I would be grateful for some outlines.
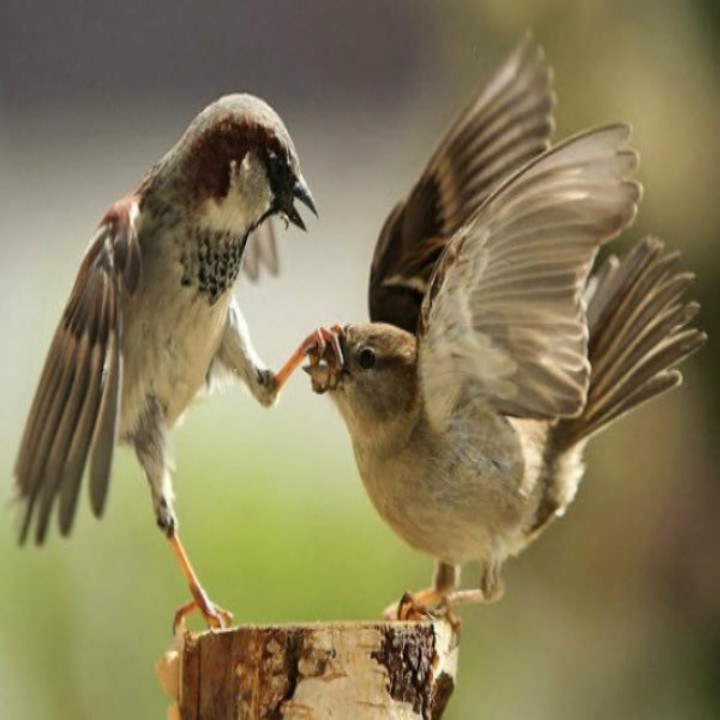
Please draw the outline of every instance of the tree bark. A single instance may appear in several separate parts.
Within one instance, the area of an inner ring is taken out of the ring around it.
[[[178,638],[175,649],[165,654],[158,663],[158,677],[162,686],[175,701],[167,717],[182,720],[241,720],[261,718],[308,719],[336,718],[354,720],[389,718],[434,720],[441,717],[455,685],[458,637],[454,629],[446,620],[414,622],[246,626],[220,631],[188,632]]]

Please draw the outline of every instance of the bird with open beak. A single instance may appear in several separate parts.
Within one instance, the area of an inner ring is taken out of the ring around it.
[[[272,405],[288,373],[268,371],[255,353],[242,315],[232,292],[245,258],[252,276],[264,264],[273,270],[275,258],[272,234],[248,237],[269,217],[279,216],[305,230],[294,201],[301,201],[315,214],[315,204],[302,175],[293,142],[279,115],[263,101],[248,94],[225,95],[201,111],[175,146],[147,174],[134,192],[112,205],[103,218],[83,258],[63,316],[53,338],[27,422],[15,470],[16,492],[21,508],[20,542],[32,533],[38,545],[43,543],[55,508],[61,534],[71,532],[82,478],[86,473],[92,511],[100,518],[105,507],[115,447],[118,442],[132,446],[148,479],[157,523],[170,541],[191,589],[192,601],[179,610],[175,622],[196,607],[213,627],[227,623],[231,614],[212,603],[198,581],[180,541],[171,484],[168,434],[196,395],[220,373],[233,373],[262,405]]]
[[[641,241],[623,262],[611,257],[597,277],[588,281],[597,252],[633,221],[642,190],[632,178],[638,155],[628,147],[629,129],[619,124],[586,132],[547,150],[552,105],[548,77],[537,50],[525,40],[450,129],[412,192],[389,216],[376,247],[370,279],[370,323],[338,326],[311,334],[291,359],[307,353],[313,390],[330,396],[348,428],[362,481],[378,513],[410,545],[437,558],[433,585],[388,608],[387,617],[406,617],[414,610],[493,601],[502,595],[500,569],[507,558],[520,552],[571,503],[582,475],[582,451],[589,437],[635,406],[679,384],[681,376],[673,367],[704,344],[705,335],[687,326],[699,307],[682,299],[693,275],[679,271],[677,254],[664,254],[659,241]],[[459,588],[461,566],[478,562],[480,575],[470,588]]]

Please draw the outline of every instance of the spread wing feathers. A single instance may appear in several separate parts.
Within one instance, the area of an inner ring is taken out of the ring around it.
[[[617,125],[593,130],[562,143],[530,163],[493,192],[473,220],[458,233],[439,262],[425,297],[419,329],[420,374],[428,411],[435,422],[443,424],[461,386],[471,381],[483,397],[502,414],[526,418],[557,418],[577,415],[583,409],[588,385],[587,332],[583,291],[598,247],[618,235],[634,218],[642,187],[628,178],[637,166],[637,155],[626,147],[631,131],[625,126]]]
[[[553,128],[552,114],[554,103],[551,74],[541,50],[528,36],[522,41],[492,78],[462,111],[448,131],[406,200],[397,205],[386,220],[375,250],[371,271],[369,300],[371,320],[388,322],[415,333],[423,295],[434,265],[451,236],[472,216],[498,182],[548,148]]]
[[[554,429],[559,449],[565,449],[590,436],[631,409],[680,384],[683,376],[674,366],[702,347],[706,340],[706,334],[688,326],[699,311],[699,305],[683,298],[694,278],[693,273],[681,271],[679,253],[663,253],[663,243],[654,239],[645,239],[620,263],[616,257],[609,258],[600,273],[588,307],[588,321],[590,333],[589,356],[591,367],[590,384],[586,406],[579,417],[560,421]]]
[[[257,280],[263,267],[272,275],[277,275],[279,270],[279,264],[274,224],[271,219],[267,219],[251,233],[243,254],[243,268],[246,275],[253,282]]]
[[[122,334],[121,292],[135,293],[141,278],[141,255],[135,229],[137,206],[131,198],[115,205],[106,216],[87,250],[63,315],[54,335],[26,425],[15,469],[17,495],[22,504],[20,543],[25,541],[35,517],[35,539],[38,544],[44,542],[53,505],[58,504],[60,531],[66,535],[71,530],[82,474],[89,463],[90,494],[93,511],[99,517],[104,509],[117,434],[122,374],[121,338]]]

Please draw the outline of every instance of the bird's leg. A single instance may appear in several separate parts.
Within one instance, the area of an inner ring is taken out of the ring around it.
[[[457,585],[460,579],[460,567],[439,561],[438,560],[432,586],[415,593],[405,593],[399,603],[394,603],[385,609],[383,617],[387,620],[410,620],[429,615],[429,610],[438,606],[446,604],[446,598]]]
[[[340,325],[335,325],[330,328],[320,328],[312,333],[302,342],[275,376],[276,384],[280,389],[296,369],[304,362],[305,358],[309,356],[311,364],[317,364],[323,359],[327,350],[332,351],[332,356],[328,360],[334,367],[342,368],[344,360],[339,338],[342,333],[342,329]]]
[[[482,568],[481,575],[480,587],[472,589],[460,590],[456,590],[449,592],[443,600],[443,605],[449,608],[475,604],[485,604],[494,602],[498,600],[502,597],[504,590],[504,585],[500,576],[500,564],[491,562]]]
[[[483,590],[478,589],[469,589],[457,590],[451,593],[444,598],[444,604],[449,608],[454,608],[466,605],[481,604],[488,602],[487,598]]]
[[[200,584],[178,535],[176,514],[173,505],[173,495],[167,455],[167,443],[162,408],[154,398],[149,398],[143,415],[133,435],[133,442],[137,456],[146,474],[150,486],[157,523],[169,541],[190,589],[193,600],[177,610],[174,617],[174,630],[186,615],[196,609],[201,613],[209,626],[215,628],[221,628],[230,624],[232,616],[228,611],[218,607],[212,602]]]
[[[230,625],[232,621],[232,614],[227,610],[214,604],[209,598],[191,564],[188,556],[178,534],[176,516],[169,497],[164,493],[159,495],[155,504],[157,523],[166,536],[177,559],[190,591],[193,600],[177,609],[174,616],[173,627],[173,633],[186,616],[195,610],[200,612],[208,626],[218,630]]]
[[[169,541],[188,584],[193,600],[177,609],[174,616],[173,631],[177,629],[184,617],[195,610],[200,612],[210,627],[217,629],[228,627],[232,622],[232,615],[229,611],[214,604],[202,587],[176,531],[167,536]]]
[[[253,347],[246,322],[237,304],[234,302],[230,305],[222,340],[215,359],[222,366],[229,369],[241,382],[245,384],[252,394],[262,405],[269,406],[275,403],[280,387],[276,381],[275,374],[263,364]],[[211,380],[215,363],[210,368],[209,375]]]

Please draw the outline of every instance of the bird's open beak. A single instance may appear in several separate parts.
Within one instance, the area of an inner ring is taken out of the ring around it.
[[[289,221],[304,231],[306,227],[303,220],[294,204],[294,200],[298,200],[311,210],[316,217],[318,216],[316,205],[309,188],[302,175],[298,175],[292,188],[291,194],[283,211],[287,217]]]

